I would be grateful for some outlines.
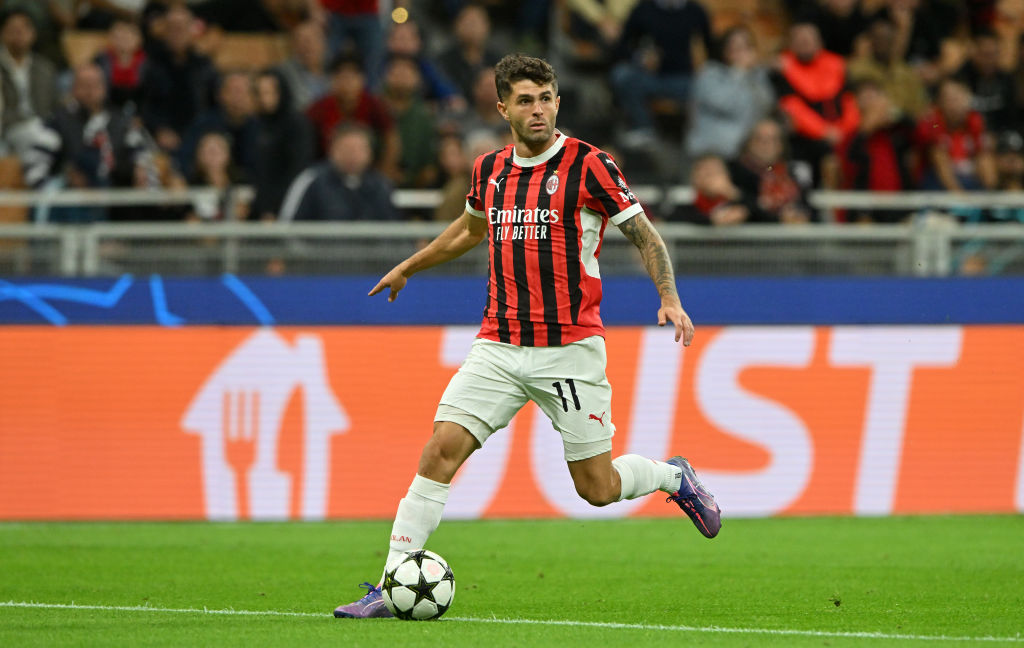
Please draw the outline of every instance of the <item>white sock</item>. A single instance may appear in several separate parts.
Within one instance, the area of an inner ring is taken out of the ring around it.
[[[670,493],[675,492],[680,486],[682,474],[679,468],[670,464],[633,454],[628,454],[615,458],[612,462],[613,468],[620,474],[621,488],[619,500],[632,499],[646,495],[658,490]]]
[[[451,485],[434,481],[417,474],[414,478],[406,496],[400,501],[391,533],[388,556],[385,568],[395,559],[406,551],[421,549],[425,546],[427,539],[439,524]]]

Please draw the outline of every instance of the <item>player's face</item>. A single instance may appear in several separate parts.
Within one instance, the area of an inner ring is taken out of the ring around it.
[[[530,80],[521,80],[513,83],[511,92],[504,102],[498,101],[498,108],[502,115],[509,122],[516,140],[530,146],[542,145],[552,139],[560,100],[551,84],[540,85]]]

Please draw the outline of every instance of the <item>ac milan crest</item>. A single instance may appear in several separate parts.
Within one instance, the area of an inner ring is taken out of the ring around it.
[[[546,182],[545,186],[546,192],[550,195],[554,194],[557,190],[559,186],[559,180],[556,172],[550,176]]]

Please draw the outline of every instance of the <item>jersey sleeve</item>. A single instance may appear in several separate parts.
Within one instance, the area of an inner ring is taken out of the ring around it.
[[[466,211],[470,214],[481,219],[485,217],[483,200],[481,193],[481,181],[480,177],[482,162],[485,156],[480,156],[475,161],[472,173],[470,188],[466,198]]]
[[[587,156],[584,168],[584,177],[583,190],[585,207],[609,219],[613,225],[618,225],[641,212],[643,208],[628,186],[623,175],[611,157],[603,151],[598,151]]]

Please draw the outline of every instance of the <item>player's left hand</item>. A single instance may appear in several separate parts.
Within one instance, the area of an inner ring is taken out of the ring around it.
[[[694,326],[689,316],[678,302],[662,305],[658,312],[658,326],[664,326],[670,321],[674,324],[675,330],[675,341],[679,341],[682,337],[684,347],[691,344],[695,331]]]

